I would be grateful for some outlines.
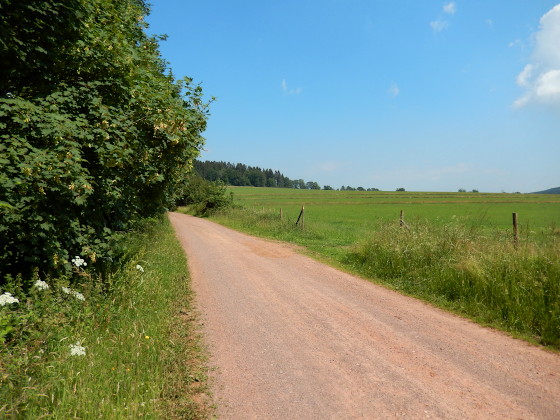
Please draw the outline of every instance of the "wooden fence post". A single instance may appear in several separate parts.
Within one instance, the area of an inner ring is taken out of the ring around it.
[[[283,212],[281,207],[280,209],[280,220],[284,219],[283,218]]]
[[[299,216],[296,222],[296,227],[299,223],[301,219],[301,221],[302,230],[304,230],[304,206],[302,206],[302,208],[300,212]]]
[[[513,218],[513,225],[514,243],[515,247],[517,247],[519,238],[518,237],[518,216],[517,212],[512,214]]]
[[[404,226],[405,225],[404,218],[404,212],[402,209],[400,212],[400,226]]]

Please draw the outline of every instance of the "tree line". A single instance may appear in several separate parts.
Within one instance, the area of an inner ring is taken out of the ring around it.
[[[302,179],[291,179],[285,176],[279,170],[266,169],[250,166],[240,163],[232,163],[220,161],[208,161],[194,160],[194,167],[195,173],[203,179],[214,182],[218,181],[230,186],[245,186],[300,189],[321,190],[337,190],[329,185],[320,186],[316,181],[306,181]],[[342,185],[339,190],[344,191],[381,191],[377,188],[367,188],[346,186]]]
[[[270,187],[277,188],[314,189],[321,189],[320,185],[316,182],[312,181],[307,182],[302,179],[293,180],[285,176],[279,170],[264,169],[239,163],[235,164],[227,162],[217,161],[205,161],[195,160],[194,165],[195,172],[201,177],[210,181],[220,181],[227,185],[238,186]]]

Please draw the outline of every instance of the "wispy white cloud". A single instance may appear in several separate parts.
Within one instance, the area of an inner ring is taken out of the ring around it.
[[[539,103],[549,105],[560,108],[560,4],[558,4],[540,18],[540,29],[535,35],[535,44],[531,62],[524,67],[517,77],[517,84],[525,89],[525,94],[514,102],[513,106],[519,108],[531,103]]]
[[[324,161],[326,162],[322,162],[318,163],[315,167],[317,171],[330,173],[338,171],[345,168],[353,166],[351,162],[342,162]]]
[[[454,2],[450,2],[443,5],[443,11],[448,14],[455,14],[456,12],[456,3]]]
[[[430,21],[429,25],[435,33],[441,32],[447,29],[451,25],[447,20],[443,19],[441,15],[437,20]],[[455,1],[444,3],[442,8],[443,14],[452,15],[456,14],[457,8]]]
[[[385,171],[377,171],[371,176],[374,181],[394,178],[403,181],[415,181],[419,180],[428,181],[433,181],[442,180],[454,175],[461,175],[474,172],[474,169],[470,165],[459,161],[458,163],[448,166],[432,166],[420,167],[416,166],[408,167],[402,167],[395,170]]]
[[[517,39],[516,40],[509,43],[508,45],[510,48],[517,47],[523,47],[521,40]]]
[[[302,88],[300,87],[293,89],[295,88],[289,88],[285,79],[283,79],[281,83],[281,87],[284,93],[288,95],[292,95],[299,94],[302,92]]]
[[[449,23],[447,21],[443,20],[436,20],[430,22],[430,26],[434,32],[440,32],[449,27]]]
[[[529,81],[532,75],[534,66],[531,64],[527,64],[523,70],[522,71],[517,77],[516,81],[519,86],[525,87],[529,86]]]
[[[399,86],[395,83],[392,83],[390,86],[388,91],[390,95],[394,96],[395,97],[399,95],[400,94],[400,90]]]

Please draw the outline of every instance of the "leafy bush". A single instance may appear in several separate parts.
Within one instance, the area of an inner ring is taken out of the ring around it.
[[[196,215],[208,215],[210,212],[230,206],[233,201],[233,193],[227,194],[227,187],[221,182],[212,182],[202,178],[197,175],[191,175],[186,180],[182,188],[178,194],[176,204],[182,206],[190,206]]]
[[[158,49],[158,38],[146,36],[143,18],[149,11],[142,0],[99,0],[45,1],[20,0],[3,2],[0,6],[0,109],[0,285],[7,274],[23,273],[28,278],[35,267],[43,274],[67,274],[71,272],[70,258],[75,255],[83,255],[93,268],[102,271],[122,252],[117,245],[122,233],[143,218],[161,213],[174,203],[177,186],[203,144],[202,132],[206,126],[207,106],[202,100],[202,90],[189,79],[177,81],[167,71]]]

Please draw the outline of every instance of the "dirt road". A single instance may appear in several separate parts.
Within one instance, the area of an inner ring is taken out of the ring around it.
[[[204,324],[204,331],[211,353],[210,365],[218,367],[214,373],[214,390],[221,419],[390,419],[394,418],[485,419],[560,419],[560,355],[550,353],[399,294],[321,264],[297,253],[289,246],[247,236],[202,219],[171,212],[170,219],[187,254],[198,305]]]

